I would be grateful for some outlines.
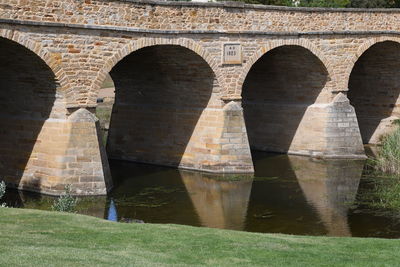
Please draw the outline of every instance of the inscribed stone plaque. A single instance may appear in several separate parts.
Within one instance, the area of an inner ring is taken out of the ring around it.
[[[241,45],[239,44],[224,44],[223,49],[223,64],[241,64],[242,62]]]

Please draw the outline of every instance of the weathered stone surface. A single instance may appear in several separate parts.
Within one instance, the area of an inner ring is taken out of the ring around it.
[[[105,151],[102,145],[101,130],[100,132],[99,122],[95,115],[94,115],[85,108],[80,108],[71,114],[68,118],[67,123],[69,140],[66,149],[74,152],[73,160],[67,163],[68,169],[69,172],[73,172],[72,178],[78,178],[80,179],[70,183],[72,192],[79,195],[105,195],[112,187],[112,181],[107,158]],[[69,179],[68,174],[64,174],[64,178]]]
[[[65,184],[74,184],[78,194],[104,194],[111,184],[106,157],[93,114],[100,86],[110,70],[116,85],[116,102],[111,123],[108,152],[111,157],[216,172],[253,172],[248,136],[252,148],[315,156],[332,157],[364,157],[361,135],[365,142],[375,143],[391,129],[391,122],[398,118],[399,70],[399,10],[361,10],[303,9],[224,3],[203,4],[180,2],[164,2],[92,0],[88,1],[62,0],[0,0],[0,101],[0,127],[0,176],[16,187],[53,194],[60,194]],[[240,44],[242,61],[234,64],[223,64],[223,44]],[[350,103],[344,98],[348,90]]]

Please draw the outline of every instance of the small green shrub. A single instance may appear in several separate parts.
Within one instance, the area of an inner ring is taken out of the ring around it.
[[[6,185],[4,181],[3,181],[1,182],[0,183],[0,200],[4,197],[6,190]],[[6,207],[6,204],[4,203],[1,204],[0,202],[0,207]]]
[[[60,197],[55,200],[52,206],[52,208],[54,211],[65,212],[75,212],[75,210],[77,203],[77,199],[71,195],[71,189],[70,185],[67,185],[65,188],[65,192]]]
[[[6,189],[6,185],[4,181],[3,181],[1,182],[0,183],[0,199],[2,199],[2,198],[5,194]]]

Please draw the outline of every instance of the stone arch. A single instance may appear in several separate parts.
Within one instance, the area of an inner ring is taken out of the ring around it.
[[[202,168],[212,152],[210,148],[218,150],[220,146],[211,146],[208,142],[213,142],[209,137],[209,133],[218,132],[217,127],[222,124],[223,120],[217,121],[217,113],[222,115],[220,96],[220,86],[217,82],[215,72],[204,58],[193,50],[181,45],[144,41],[116,56],[118,58],[125,54],[127,55],[111,68],[110,75],[114,83],[115,91],[115,100],[112,107],[106,147],[108,157],[112,159],[133,161],[187,168]],[[213,108],[219,108],[218,112]]]
[[[363,142],[371,144],[380,143],[382,137],[394,129],[393,122],[400,117],[400,111],[398,107],[400,93],[399,82],[400,56],[399,57],[400,45],[400,38],[383,36],[381,37],[370,39],[360,46],[354,56],[350,59],[345,81],[348,89],[347,95],[351,104],[355,109],[359,127]]]
[[[136,40],[132,41],[127,44],[119,50],[109,59],[107,61],[104,68],[99,72],[97,76],[94,80],[91,90],[93,96],[97,96],[97,92],[99,89],[106,76],[116,64],[130,54],[134,52],[143,48],[152,46],[161,45],[174,45],[183,47],[188,49],[192,51],[201,57],[209,66],[213,71],[215,75],[217,82],[221,87],[221,74],[218,68],[218,64],[214,57],[209,54],[203,47],[192,40],[183,38],[174,39],[168,38],[143,38]],[[88,101],[95,103],[96,99],[92,98]]]
[[[319,48],[309,41],[304,39],[286,39],[288,40],[282,39],[284,40],[273,40],[268,42],[263,46],[257,50],[254,54],[246,63],[238,80],[237,89],[236,87],[235,95],[240,96],[242,93],[242,88],[247,75],[254,64],[264,55],[270,51],[276,48],[283,46],[299,46],[309,50],[312,53],[321,61],[327,70],[329,77],[334,73],[330,62],[326,56],[322,52]]]
[[[370,39],[361,45],[355,53],[349,58],[345,64],[347,67],[344,73],[345,73],[344,81],[345,86],[348,86],[348,84],[350,80],[350,76],[354,67],[356,63],[363,54],[370,48],[374,45],[382,42],[389,41],[400,43],[400,38],[398,37],[383,36]],[[343,88],[346,89],[348,88]]]
[[[53,55],[46,51],[40,43],[33,40],[21,33],[13,30],[7,29],[2,29],[0,32],[0,37],[10,40],[19,44],[30,50],[42,59],[54,73],[55,77],[61,88],[67,89],[69,85],[67,78],[61,66],[61,56],[57,55]]]
[[[311,51],[303,46],[295,45],[277,45],[276,47],[263,54],[252,66],[243,83],[241,95],[244,115],[250,147],[255,150],[285,153],[299,153],[306,154],[315,149],[315,143],[324,143],[307,137],[316,136],[318,131],[322,132],[322,123],[317,127],[312,125],[319,113],[314,104],[320,104],[326,102],[327,86],[329,79],[329,74],[324,63]]]
[[[49,178],[49,169],[55,170],[59,166],[53,161],[58,156],[62,156],[61,148],[66,138],[64,134],[64,123],[66,116],[65,99],[59,94],[60,84],[55,72],[50,66],[44,59],[46,54],[38,43],[29,40],[24,36],[11,31],[0,30],[1,34],[0,62],[4,63],[0,67],[0,97],[1,101],[0,110],[0,150],[0,176],[11,186],[23,189],[36,191],[49,189],[54,183],[54,177]],[[57,153],[53,151],[52,147],[58,147]]]

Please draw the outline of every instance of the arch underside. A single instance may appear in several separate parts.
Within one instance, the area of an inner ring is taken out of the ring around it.
[[[110,187],[107,178],[108,163],[103,160],[99,144],[95,117],[84,108],[72,113],[67,119],[65,88],[61,87],[55,74],[49,66],[38,54],[42,54],[42,50],[37,53],[15,42],[4,38],[0,38],[0,97],[0,179],[4,179],[9,186],[25,190],[57,195],[63,193],[66,185],[71,185],[72,193],[84,195],[90,195],[105,194]]]
[[[350,75],[348,96],[352,104],[355,108],[362,137],[364,143],[370,143],[375,144],[380,142],[382,137],[393,129],[393,122],[399,118],[400,113],[398,100],[400,92],[400,44],[392,41],[383,41],[372,46],[362,54],[356,63]]]
[[[205,160],[211,152],[205,147],[207,143],[212,143],[212,135],[218,136],[217,124],[216,120],[219,114],[213,114],[212,108],[222,108],[219,99],[219,86],[212,70],[202,58],[189,49],[180,46],[166,45],[158,45],[140,49],[127,56],[116,65],[110,73],[115,85],[116,96],[112,114],[107,145],[107,151],[110,158],[190,168],[202,168],[201,166],[208,164]]]
[[[237,102],[225,103],[221,100],[224,92],[210,63],[195,51],[177,44],[164,44],[148,46],[134,51],[119,62],[111,71],[116,88],[116,101],[112,116],[107,151],[112,158],[218,172],[251,171],[247,135],[252,149],[289,153],[312,155],[328,149],[330,139],[325,134],[328,127],[330,103],[326,102],[330,78],[325,64],[311,51],[298,45],[285,45],[272,49],[259,59],[250,70],[243,85],[243,105],[247,131],[244,124],[240,107]],[[1,39],[0,59],[5,63],[0,68],[0,98],[2,102],[0,114],[3,118],[0,130],[1,137],[0,175],[20,188],[23,182],[27,188],[46,188],[62,190],[65,183],[85,181],[84,175],[72,177],[69,173],[85,172],[85,156],[72,156],[79,161],[71,172],[66,162],[73,150],[85,143],[77,141],[83,129],[71,130],[67,124],[66,100],[53,72],[43,60],[31,51],[11,41]],[[381,127],[383,121],[398,118],[397,103],[399,83],[397,77],[398,46],[393,44],[374,47],[365,52],[356,65],[351,76],[349,97],[356,108],[364,138],[369,143],[375,136],[372,129]],[[338,150],[342,149],[351,141],[343,141]],[[91,144],[98,149],[100,144]]]
[[[53,72],[40,57],[26,48],[8,39],[0,38],[0,94],[0,173],[0,177],[14,187],[33,189],[38,190],[41,186],[50,187],[51,176],[55,176],[51,164],[51,160],[47,148],[59,145],[56,132],[51,131],[57,128],[57,123],[45,122],[51,119],[60,119],[65,118],[65,104],[61,95],[57,93],[58,83]]]
[[[184,50],[189,50],[195,54],[203,60],[213,72],[215,76],[215,82],[221,86],[220,82],[221,78],[221,74],[218,67],[217,61],[213,56],[208,53],[208,51],[196,42],[191,39],[185,38],[158,38],[144,37],[126,44],[120,49],[109,59],[104,69],[98,73],[98,74],[93,80],[91,91],[93,96],[96,96],[98,91],[99,87],[114,67],[121,61],[128,56],[142,49],[150,47],[162,46],[163,47],[168,46],[179,47]],[[95,103],[96,98],[93,98],[89,100]]]
[[[328,72],[320,60],[308,50],[299,46],[282,46],[269,51],[254,64],[245,80],[242,93],[244,113],[251,149],[286,153],[290,151],[309,151],[318,147],[318,136],[311,137],[313,130],[318,131],[317,125],[312,125],[315,113],[310,108],[322,93],[328,79]]]

